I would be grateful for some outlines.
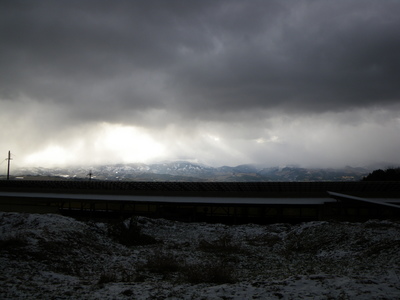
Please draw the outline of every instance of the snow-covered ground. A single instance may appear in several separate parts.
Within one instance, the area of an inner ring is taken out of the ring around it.
[[[294,225],[285,224],[228,226],[220,224],[192,223],[183,223],[161,219],[136,218],[129,228],[129,220],[125,221],[127,228],[112,224],[77,221],[72,218],[51,214],[0,213],[0,299],[400,299],[400,222],[372,220],[364,223],[313,222]],[[134,245],[126,246],[116,240],[125,241]],[[124,236],[128,231],[135,239]]]

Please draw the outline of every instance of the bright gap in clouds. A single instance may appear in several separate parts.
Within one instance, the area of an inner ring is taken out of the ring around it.
[[[224,165],[235,166],[241,164],[252,163],[273,166],[292,164],[308,167],[329,167],[340,168],[347,165],[356,166],[364,166],[376,162],[397,163],[400,146],[400,123],[397,116],[392,117],[390,111],[347,111],[349,112],[292,117],[283,114],[253,123],[202,122],[194,125],[189,123],[184,126],[180,123],[150,129],[126,124],[100,123],[82,124],[64,130],[45,132],[41,143],[36,143],[33,151],[28,147],[11,147],[10,149],[16,156],[12,164],[19,167],[84,166],[123,163],[153,163],[163,161],[185,160],[204,163],[216,167]],[[4,156],[8,149],[3,149]]]
[[[146,162],[162,155],[164,151],[164,147],[153,139],[152,137],[141,130],[137,128],[130,126],[103,124],[103,132],[96,141],[96,148],[111,154],[115,153],[115,157],[111,160],[115,160],[123,162]]]
[[[145,163],[161,157],[164,152],[164,146],[159,143],[143,130],[137,127],[106,123],[100,123],[88,132],[82,132],[82,137],[72,139],[66,145],[62,140],[57,143],[50,144],[46,147],[34,153],[27,156],[24,163],[31,166],[68,165],[74,165],[79,164],[81,165],[107,163],[122,163],[141,162]]]

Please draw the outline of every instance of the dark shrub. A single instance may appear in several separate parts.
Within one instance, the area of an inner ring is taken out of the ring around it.
[[[103,272],[100,276],[99,281],[98,279],[98,284],[103,284],[112,282],[116,282],[117,278],[116,274],[111,272]]]
[[[26,246],[28,243],[25,237],[24,238],[21,234],[17,233],[18,234],[13,234],[0,239],[0,249],[5,250],[15,250],[16,248],[20,248]]]
[[[225,263],[221,262],[214,263],[210,261],[210,262],[195,264],[186,265],[182,270],[182,274],[184,277],[184,279],[190,283],[216,283],[220,284],[225,283],[232,283],[236,282],[236,276],[235,271],[233,267]]]
[[[181,265],[179,261],[176,256],[169,252],[158,251],[154,251],[147,259],[146,265],[142,266],[152,272],[164,274],[179,271],[181,267]]]
[[[108,233],[113,239],[122,244],[128,246],[154,244],[158,241],[154,238],[141,232],[141,228],[138,223],[136,218],[132,217],[127,225],[124,221],[117,222],[119,223],[109,225],[108,229]]]

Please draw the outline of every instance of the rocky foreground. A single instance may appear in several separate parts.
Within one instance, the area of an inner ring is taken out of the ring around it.
[[[78,221],[72,218],[50,214],[44,215],[0,212],[0,299],[265,299],[395,299],[400,297],[400,222],[371,220],[363,223],[313,222],[294,225],[287,224],[226,226],[221,224],[183,223],[161,219],[138,218],[117,222]]]

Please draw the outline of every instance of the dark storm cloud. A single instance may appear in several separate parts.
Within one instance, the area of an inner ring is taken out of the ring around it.
[[[11,149],[28,163],[47,162],[51,156],[56,163],[60,158],[67,163],[83,163],[109,161],[137,161],[139,156],[145,159],[172,159],[189,158],[217,164],[237,164],[250,162],[323,164],[332,166],[346,162],[397,161],[400,147],[400,90],[397,85],[400,80],[400,33],[400,1],[357,0],[353,1],[280,0],[164,1],[13,1],[0,0],[0,127],[7,129],[0,132],[0,139],[8,142],[1,154]]]
[[[129,118],[131,113],[155,109],[200,116],[211,111],[215,113],[230,111],[283,109],[289,112],[303,111],[320,112],[388,104],[399,101],[399,89],[400,17],[400,2],[393,1],[117,1],[2,1],[0,10],[1,62],[0,98],[12,100],[24,95],[36,101],[60,102],[67,106],[72,117],[98,119]]]
[[[184,70],[182,89],[187,91],[187,95],[196,95],[214,109],[257,107],[267,109],[273,107],[281,107],[288,110],[328,111],[398,102],[399,98],[398,86],[400,65],[397,54],[400,49],[399,20],[396,16],[400,6],[389,5],[385,7],[369,4],[350,7],[337,2],[323,2],[324,8],[317,2],[308,2],[312,5],[304,7],[300,6],[285,7],[287,11],[271,24],[267,24],[262,30],[253,33],[248,41],[237,40],[235,31],[221,37],[226,39],[230,37],[233,44],[222,44],[222,51],[211,58],[212,63],[207,64],[202,61],[189,70]]]

